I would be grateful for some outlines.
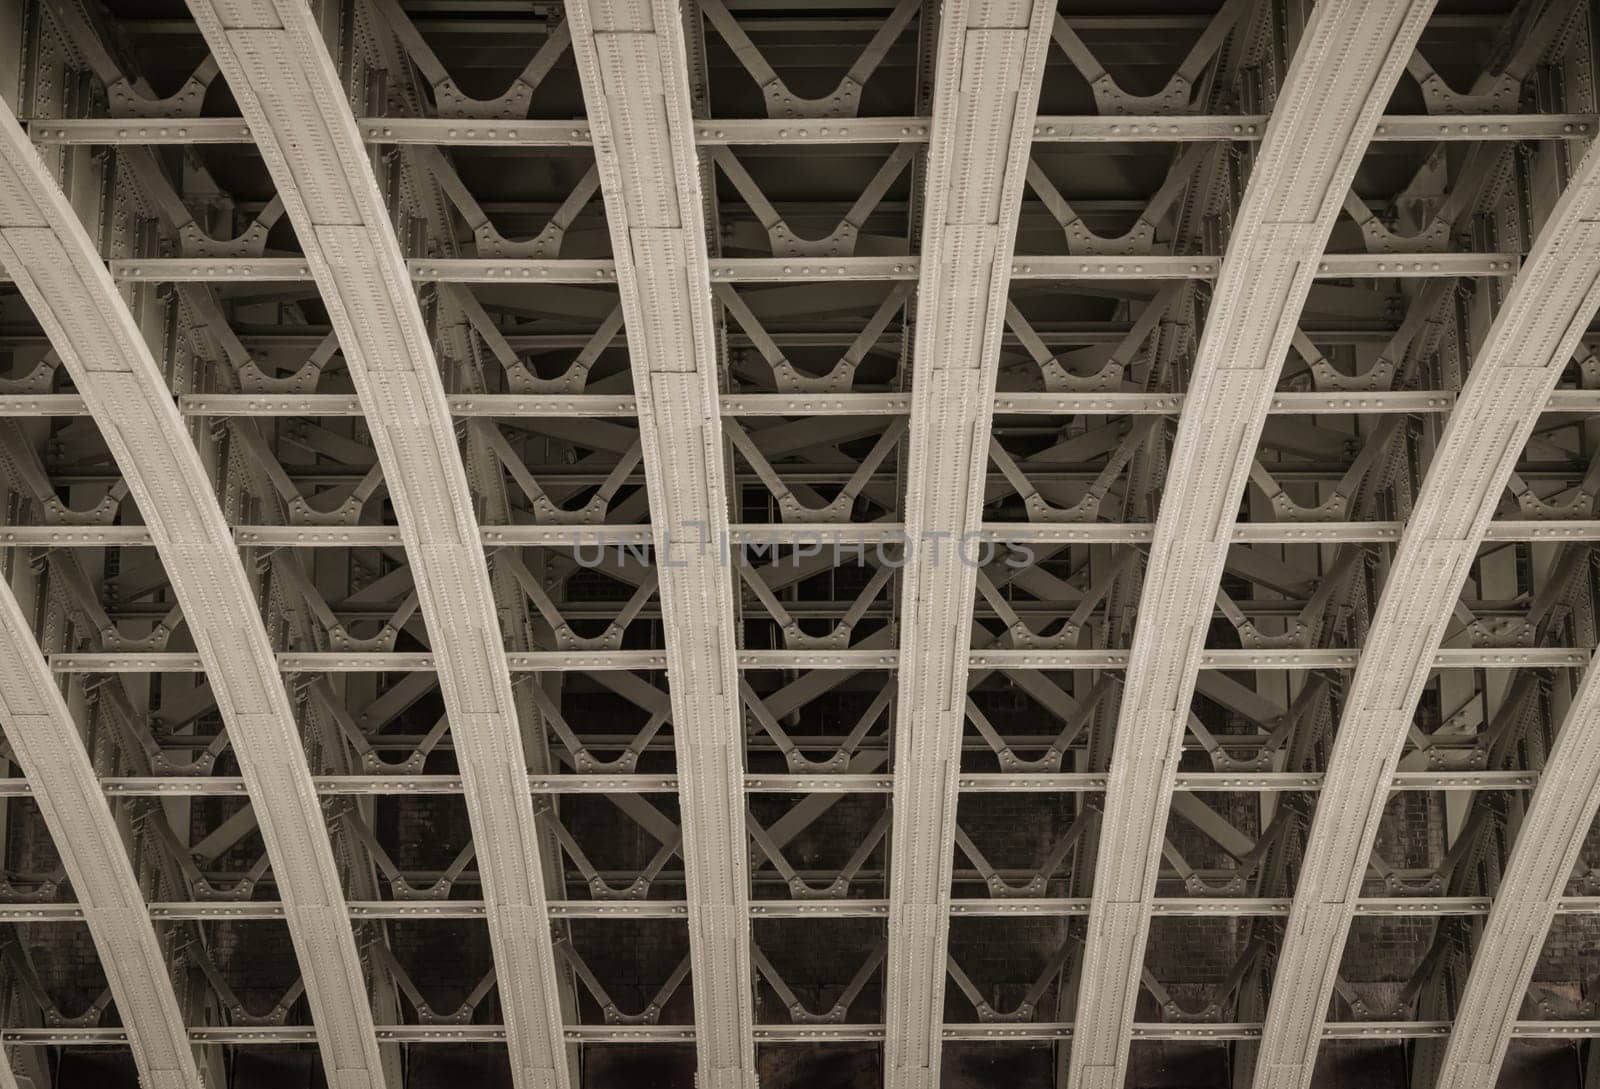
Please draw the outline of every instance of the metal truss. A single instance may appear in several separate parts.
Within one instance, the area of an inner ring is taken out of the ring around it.
[[[349,417],[362,415],[358,398],[333,394],[252,393],[181,394],[179,408],[186,416],[259,418],[300,416]],[[535,419],[573,415],[601,418],[628,418],[636,412],[637,402],[630,396],[588,395],[537,398],[504,394],[456,394],[446,396],[453,417]],[[911,400],[906,395],[861,393],[811,397],[782,394],[723,395],[718,403],[723,416],[781,416],[799,413],[819,416],[908,415]],[[1182,394],[1109,392],[1100,394],[1006,393],[995,397],[995,411],[1023,415],[1090,413],[1173,416],[1182,413]],[[1448,413],[1457,396],[1450,390],[1407,390],[1346,395],[1300,392],[1278,393],[1269,407],[1269,415],[1306,415],[1342,411],[1369,413]],[[0,394],[0,417],[70,416],[87,414],[81,398],[72,394]],[[1600,390],[1555,390],[1545,408],[1550,411],[1592,412],[1600,407]]]
[[[911,282],[922,275],[919,257],[846,257],[829,258],[737,257],[712,259],[708,272],[715,283],[746,284],[801,282]],[[1134,257],[1089,258],[1048,255],[1015,259],[1010,265],[1010,279],[1020,282],[1079,283],[1137,280],[1214,281],[1221,272],[1220,257],[1153,254]],[[611,260],[462,257],[408,260],[409,277],[419,284],[482,284],[516,282],[586,285],[617,282],[620,271]],[[304,257],[197,257],[119,259],[111,263],[111,274],[120,283],[303,283],[315,278]],[[1314,269],[1320,278],[1357,279],[1420,278],[1445,275],[1478,276],[1514,273],[1518,262],[1515,254],[1496,252],[1459,252],[1410,255],[1326,254]]]
[[[939,1083],[952,851],[956,836],[956,794],[976,578],[975,566],[937,559],[940,539],[953,543],[979,523],[1007,276],[1054,4],[1036,0],[1012,5],[944,4],[940,17],[922,247],[929,260],[919,287],[905,510],[911,560],[902,573],[902,641],[896,721],[889,931],[885,982],[887,1027],[885,1084],[892,1089],[933,1089]]]
[[[593,146],[593,136],[587,121],[524,119],[510,123],[470,124],[458,118],[370,117],[357,119],[361,136],[369,145],[480,146],[531,148]],[[1039,116],[1033,126],[1034,144],[1099,142],[1260,141],[1267,130],[1267,115],[1069,116]],[[699,146],[715,147],[787,144],[928,143],[930,126],[923,117],[859,117],[800,126],[790,119],[729,118],[694,123],[694,139]],[[250,127],[238,118],[196,117],[152,122],[129,118],[41,118],[28,122],[29,136],[38,144],[90,145],[251,144]],[[1600,120],[1587,114],[1465,114],[1443,117],[1387,115],[1375,127],[1375,138],[1387,141],[1413,142],[1591,138]]]
[[[287,673],[360,673],[383,672],[441,673],[442,661],[433,653],[368,651],[290,652],[275,656],[278,669]],[[968,651],[962,658],[969,667],[1045,670],[1095,669],[1120,672],[1133,669],[1134,660],[1129,650],[1008,650]],[[1441,649],[1426,659],[1429,669],[1450,669],[1582,666],[1591,653],[1583,648],[1543,647],[1469,647]],[[521,673],[658,669],[668,667],[669,657],[662,651],[541,651],[508,653],[508,672]],[[87,651],[51,655],[51,668],[60,673],[111,673],[128,672],[197,673],[206,671],[200,655],[184,652]],[[1265,655],[1245,650],[1206,650],[1195,663],[1196,670],[1253,669],[1267,671],[1352,668],[1359,662],[1357,652],[1332,648],[1292,648]],[[866,648],[840,651],[749,651],[736,655],[738,666],[755,669],[865,669],[898,667],[901,653]]]
[[[845,550],[868,544],[900,544],[907,532],[901,523],[845,524],[733,524],[728,528],[728,541],[734,545],[779,546]],[[1025,545],[1080,543],[1135,545],[1152,541],[1155,523],[1030,524],[989,521],[974,531],[974,542]],[[241,524],[234,527],[234,541],[241,546],[296,548],[386,547],[402,544],[398,529],[382,525],[328,526]],[[634,547],[650,543],[648,530],[610,524],[560,527],[512,524],[479,526],[484,547],[545,546],[572,549]],[[1237,544],[1345,543],[1394,543],[1401,538],[1403,522],[1378,520],[1353,522],[1271,523],[1239,524],[1229,527],[1230,539]],[[59,527],[51,526],[16,526],[0,529],[0,546],[73,548],[150,547],[155,542],[146,526]],[[1483,540],[1505,542],[1588,541],[1600,539],[1600,529],[1593,521],[1574,519],[1531,520],[1500,518],[1488,525]]]
[[[329,1070],[349,1089],[369,1089],[384,1082],[361,963],[346,917],[343,893],[288,696],[274,669],[265,630],[208,478],[134,317],[123,303],[74,211],[8,109],[0,110],[0,133],[7,149],[0,262],[9,270],[40,320],[114,453],[163,557],[210,677],[280,885],[290,929]],[[157,1039],[140,1048],[161,1047]]]
[[[1442,1089],[1461,1089],[1495,1082],[1516,1029],[1519,1010],[1551,924],[1560,910],[1563,892],[1578,863],[1579,854],[1600,802],[1600,747],[1588,724],[1594,720],[1600,695],[1600,673],[1590,670],[1569,709],[1548,764],[1550,770],[1529,805],[1478,945],[1436,1083]]]
[[[1104,790],[1109,782],[1104,772],[1029,772],[1017,774],[964,773],[958,783],[964,793],[1091,793]],[[316,791],[323,796],[460,794],[464,786],[459,776],[383,774],[313,776]],[[1286,772],[1191,772],[1178,775],[1175,789],[1181,792],[1236,791],[1263,793],[1321,791],[1324,773]],[[1404,771],[1396,773],[1393,789],[1400,791],[1493,791],[1534,789],[1540,777],[1536,773],[1516,771]],[[102,790],[113,796],[238,796],[246,793],[242,779],[224,776],[117,776],[102,778]],[[544,794],[672,793],[678,789],[678,777],[649,775],[564,774],[528,777],[529,792]],[[744,776],[746,792],[771,793],[887,794],[893,790],[893,776],[844,773],[821,777],[803,774]],[[0,797],[28,797],[34,792],[27,780],[3,780]]]
[[[78,725],[58,688],[9,581],[0,580],[0,650],[5,662],[5,679],[0,685],[0,724],[25,773],[34,785],[33,794],[52,833],[76,896],[75,917],[86,921],[108,975],[109,986],[144,1081],[155,1089],[199,1089],[203,1082],[187,1037],[183,1013],[167,970],[166,961],[113,816],[82,741]]]
[[[1600,155],[1585,154],[1534,243],[1532,251],[1474,362],[1397,550],[1349,691],[1296,891],[1296,903],[1281,952],[1256,1081],[1258,1089],[1298,1089],[1310,1083],[1318,1033],[1373,845],[1403,740],[1433,665],[1432,656],[1457,612],[1456,600],[1539,412],[1600,305],[1600,267],[1592,248],[1600,230]],[[1495,1002],[1462,1005],[1469,1035],[1452,1038],[1473,1060],[1453,1051],[1447,1084],[1477,1084],[1492,1076],[1504,1047],[1498,1014],[1521,999],[1509,990],[1538,952],[1539,904],[1557,894],[1569,870],[1553,876],[1556,891],[1542,894],[1542,867],[1556,864],[1568,847],[1555,828],[1544,838],[1532,821],[1524,827],[1527,877],[1512,862],[1500,888],[1515,929],[1503,919],[1490,928],[1472,973],[1480,988],[1491,978],[1507,991]],[[1582,783],[1585,764],[1581,747],[1565,773]],[[1523,903],[1524,882],[1536,890]],[[1560,805],[1581,796],[1568,792]]]
[[[195,5],[191,9],[266,158],[337,331],[339,346],[368,417],[369,431],[406,548],[460,765],[488,914],[500,1006],[504,1013],[513,1074],[519,1089],[552,1089],[570,1084],[569,1060],[561,1038],[562,1009],[531,797],[516,784],[526,758],[493,594],[461,455],[455,443],[438,362],[344,92],[313,14],[302,2]]]
[[[1156,899],[1152,914],[1168,918],[1287,918],[1293,902],[1289,899],[1181,897]],[[1489,917],[1491,897],[1367,897],[1357,904],[1356,914],[1366,918]],[[487,909],[481,900],[453,899],[445,901],[350,901],[352,920],[482,919]],[[886,900],[851,899],[847,900],[767,900],[751,905],[751,919],[886,918],[889,908]],[[270,901],[159,901],[148,905],[151,919],[197,921],[282,919],[283,905]],[[963,898],[952,900],[951,915],[969,918],[1038,916],[1066,918],[1087,916],[1089,899],[1026,898],[1005,900]],[[549,901],[553,919],[686,918],[688,911],[686,900],[610,901]],[[28,904],[0,907],[0,919],[10,922],[76,921],[85,918],[85,908],[75,904]],[[1600,897],[1572,897],[1552,899],[1551,915],[1600,915]]]
[[[895,1089],[1159,1082],[1176,1065],[1196,1084],[1467,1084],[1527,1081],[1527,1060],[1600,1076],[1592,982],[1574,948],[1600,917],[1588,811],[1590,667],[1600,632],[1600,327],[1585,320],[1596,109],[1592,1],[1490,0],[1423,16],[1426,2],[982,3],[930,0],[440,3],[424,0],[195,2],[199,14],[75,0],[0,0],[0,79],[49,175],[86,227],[49,298],[0,258],[0,556],[22,603],[9,625],[22,692],[61,691],[76,756],[56,769],[0,722],[0,1039],[21,1089],[132,1073],[155,1039],[211,1083],[247,1089],[313,1080],[426,1089],[470,1079],[538,1086],[830,1084],[878,1069]],[[140,392],[108,408],[106,352],[51,334],[99,327],[124,314]],[[131,1017],[126,963],[174,1012],[148,1027]],[[293,971],[309,888],[317,892],[318,977]],[[104,897],[73,873],[76,850],[109,860]],[[1529,991],[1542,1020],[1516,1021],[1518,996],[1548,928]],[[243,724],[230,684],[270,693]],[[108,900],[129,955],[104,950]],[[279,864],[285,821],[309,848]],[[60,792],[92,819],[60,826]]]
[[[1130,1026],[1143,972],[1151,902],[1188,709],[1229,544],[1228,526],[1238,505],[1296,318],[1310,287],[1309,271],[1318,259],[1379,115],[1433,7],[1429,0],[1395,0],[1381,3],[1323,3],[1313,11],[1283,85],[1230,240],[1209,320],[1200,341],[1153,540],[1119,717],[1080,982],[1080,1000],[1070,1084],[1095,1089],[1119,1089],[1125,1079]],[[1315,159],[1302,155],[1309,145],[1331,150]]]
[[[717,401],[719,390],[718,328],[713,320],[701,169],[695,150],[687,45],[678,5],[658,0],[631,0],[622,4],[574,3],[567,10],[596,152],[621,294],[650,502],[650,530],[659,554],[681,557],[659,580],[677,761],[689,911],[689,954],[697,1031],[697,1083],[707,1089],[756,1089],[752,952],[748,920],[749,879],[742,809],[742,731],[733,578],[716,553],[728,525],[727,465]]]
[[[1071,1041],[1074,1030],[1072,1023],[1039,1021],[1007,1025],[979,1021],[943,1024],[939,1033],[942,1041],[999,1044],[1007,1042],[1038,1043]],[[887,1034],[881,1025],[836,1023],[760,1026],[753,1031],[758,1042],[775,1044],[882,1043]],[[621,1026],[591,1025],[569,1027],[564,1034],[568,1043],[654,1045],[696,1043],[698,1032],[694,1026],[648,1025]],[[1132,1025],[1132,1040],[1219,1043],[1260,1040],[1264,1028],[1257,1022],[1190,1024],[1143,1022]],[[1440,1039],[1450,1036],[1452,1025],[1449,1021],[1328,1022],[1322,1039],[1380,1042]],[[378,1026],[379,1040],[413,1044],[446,1043],[504,1043],[506,1027],[489,1022],[462,1026],[399,1024]],[[190,1040],[197,1044],[253,1045],[266,1047],[316,1043],[316,1029],[289,1026],[253,1028],[191,1028]],[[114,1029],[14,1029],[0,1034],[0,1044],[100,1048],[126,1046],[127,1033]],[[1510,1030],[1513,1040],[1575,1040],[1600,1035],[1600,1021],[1517,1021]]]

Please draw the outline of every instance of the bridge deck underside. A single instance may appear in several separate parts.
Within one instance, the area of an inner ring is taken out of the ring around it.
[[[1288,192],[1283,216],[1251,217],[1250,187],[1336,170],[1274,151],[1295,61],[1354,0],[1167,3],[701,0],[596,4],[333,0],[198,4],[288,112],[333,128],[261,139],[188,7],[131,0],[0,0],[0,91],[111,277],[78,311],[46,298],[18,192],[0,198],[0,569],[16,600],[14,669],[61,692],[0,729],[0,1086],[135,1085],[142,1055],[205,1085],[628,1087],[923,1089],[1136,1086],[1600,1086],[1600,852],[1587,663],[1600,639],[1600,353],[1594,0],[1436,4],[1369,135],[1339,127],[1356,165],[1347,193]],[[126,466],[111,360],[59,355],[125,311],[184,491],[152,490]],[[1188,482],[1230,362],[1201,359],[1208,332],[1265,359],[1258,435],[1225,467],[1247,481],[1237,502]],[[1300,309],[1241,324],[1225,262],[1266,238],[1309,284]],[[239,678],[207,674],[216,631],[245,631],[291,753],[263,779],[264,730],[229,701]],[[303,981],[295,954],[309,934],[344,960],[358,1017],[316,1016],[328,965]],[[243,617],[184,614],[211,569],[244,572]],[[1079,974],[1114,965],[1132,1017],[1084,1017]],[[220,511],[232,541],[186,564],[180,540],[186,511]],[[290,809],[327,834],[309,862],[268,857]],[[291,22],[321,41],[266,80],[258,46]],[[1151,611],[1148,591],[1210,566],[1225,557],[1188,605]],[[118,948],[166,965],[142,990],[99,959]],[[341,246],[388,223],[400,255],[376,264]],[[1108,881],[1132,842],[1148,843],[1154,883]],[[1323,250],[1294,232],[1325,195],[1339,206]],[[70,725],[83,743],[66,773],[32,770]],[[415,504],[428,465],[451,485],[450,518]],[[1127,756],[1158,733],[1179,755],[1160,775]],[[66,789],[102,793],[78,829],[63,823]],[[1157,715],[1134,697],[1187,689],[1193,696]],[[308,914],[305,870],[338,877]]]

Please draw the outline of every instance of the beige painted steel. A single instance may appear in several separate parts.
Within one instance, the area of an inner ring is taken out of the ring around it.
[[[1496,1084],[1523,1001],[1568,879],[1574,870],[1600,803],[1600,671],[1590,667],[1566,715],[1517,838],[1476,951],[1435,1089],[1475,1089]]]
[[[1050,27],[1055,14],[1055,0],[1010,0],[1004,3],[951,0],[939,10],[936,80],[928,157],[909,432],[905,446],[906,532],[912,554],[901,574],[902,632],[895,734],[886,995],[886,1083],[889,1089],[936,1089],[939,1079],[959,765],[976,589],[976,568],[956,556],[961,540],[980,527],[990,428],[1014,243]]]
[[[9,741],[52,837],[97,950],[143,1084],[150,1089],[200,1089],[201,1080],[167,964],[125,846],[76,723],[9,583],[0,577],[0,729]]]
[[[1122,1089],[1167,819],[1188,714],[1234,519],[1289,345],[1324,246],[1375,126],[1433,7],[1433,0],[1323,0],[1313,10],[1281,89],[1232,232],[1185,398],[1150,552],[1114,745],[1082,968],[1069,1083],[1075,1089]]]
[[[1309,1085],[1332,988],[1407,732],[1460,593],[1510,474],[1549,396],[1600,305],[1600,153],[1590,148],[1538,235],[1526,263],[1475,358],[1394,557],[1350,687],[1309,838],[1275,979],[1255,1081],[1256,1089],[1302,1089]],[[1489,1085],[1503,1050],[1512,1020],[1496,1021],[1503,1006],[1514,1012],[1527,976],[1511,998],[1515,973],[1531,968],[1544,929],[1537,921],[1570,871],[1546,872],[1577,839],[1558,835],[1580,799],[1549,795],[1552,779],[1568,790],[1594,776],[1594,731],[1562,732],[1538,791],[1536,809],[1520,835],[1488,929],[1474,963],[1463,1019],[1452,1039],[1441,1086]],[[1594,686],[1591,672],[1567,722],[1578,723]],[[1552,822],[1548,838],[1534,821]]]
[[[416,584],[463,778],[515,1084],[521,1089],[561,1089],[571,1082],[532,797],[521,784],[526,765],[507,661],[467,479],[432,344],[342,83],[309,6],[302,0],[193,0],[190,8],[237,100],[274,179],[326,304],[373,439]]]
[[[678,772],[697,1048],[697,1085],[704,1089],[755,1089],[754,1020],[747,861],[742,780],[743,716],[739,693],[733,576],[714,543],[725,540],[729,525],[726,459],[718,401],[718,359],[699,168],[695,146],[685,38],[678,4],[669,0],[575,0],[566,6],[595,145],[629,343],[660,587]]]
[[[288,695],[281,681],[259,610],[203,465],[150,350],[76,214],[8,108],[0,110],[0,263],[10,272],[73,378],[126,480],[153,537],[211,683],[255,810],[285,909],[330,1084],[335,1089],[376,1089],[383,1081],[369,998],[331,845]]]

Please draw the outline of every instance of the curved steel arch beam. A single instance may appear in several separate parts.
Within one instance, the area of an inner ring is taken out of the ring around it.
[[[743,721],[736,657],[734,576],[721,551],[729,526],[726,455],[718,403],[718,363],[699,163],[695,148],[685,37],[677,0],[572,0],[566,7],[591,125],[617,268],[637,401],[653,539],[657,548],[680,790],[699,1085],[709,1089],[755,1089],[754,1009],[743,783]]]
[[[334,1089],[374,1089],[383,1083],[370,1003],[336,864],[293,712],[253,593],[202,463],[143,335],[69,203],[8,108],[0,109],[0,264],[10,273],[65,364],[130,487],[179,600],[213,690],[252,802],[283,901],[330,1083]]]
[[[190,8],[242,110],[290,216],[333,323],[371,433],[413,573],[458,757],[481,878],[514,1079],[518,1089],[552,1089],[570,1084],[559,987],[531,795],[522,782],[526,764],[506,654],[467,479],[431,341],[352,112],[318,27],[306,0],[191,0]]]
[[[1199,664],[1237,510],[1268,409],[1319,259],[1373,130],[1432,9],[1434,0],[1322,0],[1313,11],[1279,94],[1232,233],[1179,423],[1148,562],[1113,751],[1080,983],[1069,1083],[1089,1089],[1122,1089],[1166,823]]]
[[[121,836],[75,721],[8,581],[0,577],[0,730],[8,738],[54,841],[100,957],[119,1016],[125,1025],[142,1084],[155,1089],[199,1089],[203,1082],[188,1039],[184,1017],[148,909]]]
[[[1333,983],[1404,741],[1455,604],[1518,455],[1600,303],[1600,153],[1590,148],[1539,234],[1468,375],[1396,552],[1347,699],[1316,811],[1276,973],[1255,1080],[1256,1089],[1301,1089],[1309,1083]],[[1508,872],[1502,889],[1511,891],[1512,905],[1496,913],[1521,910],[1522,883],[1533,883],[1528,912],[1536,919],[1546,879],[1558,889],[1567,872],[1547,878],[1541,872],[1564,841],[1525,846],[1530,828],[1525,828],[1515,848],[1525,870]],[[1510,1023],[1488,1027],[1488,1001],[1469,1020],[1487,1039],[1464,1041],[1458,1026],[1449,1046],[1459,1084],[1481,1085],[1466,1072],[1501,1056]],[[1485,952],[1507,968],[1518,964],[1528,919],[1502,920],[1495,944],[1481,949],[1470,978],[1481,989],[1507,985],[1507,979],[1483,973]],[[1560,768],[1553,757],[1548,772],[1582,777],[1584,767]],[[1541,782],[1538,797],[1548,798],[1548,782]],[[1564,814],[1539,818],[1560,822]]]
[[[1526,814],[1475,954],[1435,1089],[1475,1089],[1496,1084],[1519,1011],[1556,912],[1557,903],[1576,864],[1600,802],[1600,671],[1591,665],[1566,716]]]
[[[896,719],[886,975],[886,1084],[889,1089],[937,1089],[939,1076],[960,753],[976,592],[976,565],[960,561],[955,549],[981,522],[990,430],[1011,262],[1055,0],[947,0],[941,10],[933,114],[927,165],[921,272],[912,371],[912,408],[904,464],[907,468],[906,525],[909,559],[902,573],[902,630]]]

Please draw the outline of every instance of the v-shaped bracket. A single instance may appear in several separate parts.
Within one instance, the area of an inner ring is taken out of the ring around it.
[[[553,21],[545,41],[507,89],[495,98],[478,99],[462,91],[424,37],[409,18],[399,0],[374,0],[381,14],[433,92],[435,111],[439,117],[466,118],[522,119],[528,117],[535,92],[571,45],[570,28],[563,17]]]
[[[1191,112],[1200,108],[1195,101],[1195,91],[1207,67],[1220,52],[1230,33],[1255,5],[1255,0],[1226,0],[1161,91],[1149,96],[1132,95],[1122,88],[1070,25],[1066,17],[1057,13],[1051,37],[1091,87],[1100,115],[1167,115]]]
[[[1056,841],[1038,867],[1028,880],[1019,885],[1007,881],[989,861],[966,832],[957,825],[955,832],[955,845],[974,865],[993,899],[1022,899],[1042,897],[1046,894],[1049,884],[1068,857],[1084,840],[1101,816],[1099,808],[1091,803],[1085,805],[1066,832]]]
[[[789,863],[778,844],[753,813],[747,810],[746,819],[749,836],[786,882],[793,897],[798,900],[842,899],[848,896],[851,883],[889,832],[890,816],[886,811],[869,830],[831,882],[820,886],[812,885]]]
[[[78,509],[69,507],[59,496],[35,448],[15,420],[0,420],[0,469],[18,490],[27,494],[36,502],[46,523],[61,525],[109,525],[115,520],[130,489],[125,479],[119,478],[108,489],[105,495],[90,507]]]
[[[77,3],[65,3],[51,7],[51,14],[105,87],[109,111],[113,117],[181,118],[199,116],[210,86],[220,72],[219,64],[211,56],[207,56],[175,93],[163,98],[156,98],[142,79],[136,80],[128,76]]]
[[[783,1003],[793,1024],[841,1024],[846,1021],[850,1007],[886,959],[887,943],[880,939],[873,946],[868,956],[839,994],[833,1005],[824,1011],[816,1012],[806,1006],[757,943],[752,942],[751,956],[758,973],[773,989]]]
[[[443,151],[433,145],[412,145],[412,151],[426,168],[473,232],[477,257],[547,259],[558,258],[566,234],[579,214],[593,199],[600,189],[598,166],[592,164],[538,234],[527,240],[509,240],[497,229]]]
[[[586,387],[589,373],[601,355],[623,331],[623,312],[619,302],[608,314],[561,375],[554,378],[541,378],[512,347],[506,337],[481,303],[471,291],[458,285],[439,284],[439,288],[457,305],[473,330],[504,370],[508,389],[514,393],[581,393]]]
[[[538,482],[493,420],[472,419],[467,426],[477,429],[488,446],[530,503],[535,522],[541,524],[603,524],[611,501],[632,475],[642,460],[642,446],[637,438],[621,456],[596,490],[582,506],[572,509],[561,506]]]
[[[761,697],[744,681],[740,681],[740,695],[751,716],[782,752],[789,770],[797,774],[838,774],[846,771],[860,746],[877,722],[884,716],[891,704],[896,690],[894,679],[891,675],[835,751],[823,760],[813,760],[805,756],[781,724],[778,717]]]
[[[997,1009],[951,956],[947,955],[947,969],[951,979],[972,1004],[980,1022],[989,1023],[1019,1023],[1032,1020],[1040,1002],[1053,982],[1066,966],[1079,939],[1068,936],[1051,956],[1038,976],[1015,1007],[1005,1011]]]
[[[991,436],[989,443],[990,458],[1012,489],[1021,497],[1029,521],[1040,523],[1067,523],[1090,522],[1097,520],[1101,503],[1109,493],[1112,485],[1132,460],[1141,445],[1145,443],[1163,422],[1158,418],[1135,419],[1108,458],[1106,464],[1090,483],[1078,501],[1071,506],[1059,506],[1048,500],[1006,450],[998,438]]]
[[[700,9],[762,91],[770,118],[794,118],[853,117],[859,112],[863,88],[921,5],[921,0],[900,0],[887,17],[883,19],[867,45],[835,88],[828,94],[815,98],[807,98],[796,94],[778,74],[721,0],[701,0]]]
[[[1100,349],[1062,354],[1053,353],[1016,305],[1007,301],[1006,323],[1039,371],[1039,380],[1045,392],[1096,392],[1118,390],[1122,385],[1125,374],[1146,342],[1168,316],[1184,287],[1180,282],[1164,285],[1143,308],[1128,331],[1109,354],[1105,355],[1099,369],[1089,374],[1081,374],[1070,368],[1066,356],[1088,355],[1098,360],[1104,352]]]
[[[268,483],[281,499],[288,525],[333,525],[348,526],[357,524],[367,503],[377,491],[385,485],[382,466],[374,454],[371,466],[355,485],[330,488],[313,499],[306,496],[293,481],[261,433],[258,420],[232,416],[226,422],[230,437],[241,446],[253,469],[264,474]]]
[[[891,420],[833,499],[820,505],[812,505],[804,501],[782,477],[762,451],[758,443],[736,419],[724,419],[724,430],[735,448],[774,496],[780,517],[785,522],[845,523],[850,521],[855,502],[882,464],[897,447],[908,429],[909,417],[897,416]]]
[[[1258,458],[1251,463],[1250,480],[1271,503],[1276,520],[1282,522],[1316,522],[1341,521],[1349,518],[1358,491],[1380,462],[1394,454],[1397,441],[1409,423],[1407,416],[1397,415],[1385,419],[1366,440],[1359,453],[1334,486],[1332,493],[1315,506],[1301,506],[1288,495],[1265,465]]]
[[[299,366],[286,376],[268,372],[246,347],[232,327],[209,286],[195,284],[177,284],[176,288],[180,302],[192,320],[189,332],[199,354],[209,357],[223,382],[232,381],[242,392],[295,393],[314,393],[323,371],[341,350],[336,331],[328,332]]]
[[[882,201],[895,181],[909,166],[915,156],[914,144],[896,145],[840,222],[827,234],[819,238],[801,238],[779,213],[733,151],[724,145],[710,149],[709,155],[733,185],[767,234],[773,256],[842,257],[853,256],[867,220]]]
[[[1156,252],[1156,232],[1194,177],[1201,162],[1212,151],[1207,145],[1196,143],[1187,147],[1172,163],[1163,182],[1132,226],[1120,236],[1103,236],[1093,231],[1037,163],[1030,160],[1026,176],[1028,184],[1065,233],[1067,253],[1077,255],[1147,255]],[[1163,248],[1170,250],[1172,244],[1166,243]]]
[[[1449,316],[1440,314],[1457,289],[1454,280],[1438,280],[1430,283],[1413,302],[1401,324],[1374,361],[1361,373],[1347,375],[1334,366],[1303,331],[1297,328],[1291,343],[1294,350],[1308,366],[1314,388],[1320,391],[1381,391],[1393,388],[1396,378],[1408,375],[1414,367],[1415,360],[1428,351],[1445,328]]]
[[[751,342],[771,371],[775,388],[780,392],[832,393],[847,392],[853,387],[856,370],[882,337],[897,314],[901,313],[916,286],[911,282],[894,284],[859,334],[833,366],[824,374],[813,374],[801,370],[792,363],[733,286],[723,282],[713,282],[712,291]]]
[[[173,184],[151,148],[128,144],[119,149],[121,161],[127,165],[165,227],[177,237],[181,256],[189,257],[224,257],[249,258],[262,256],[271,230],[286,212],[282,197],[275,195],[257,214],[244,230],[232,238],[217,239],[202,226]]]
[[[1418,49],[1413,52],[1406,69],[1421,90],[1425,111],[1430,114],[1500,114],[1516,112],[1520,104],[1522,87],[1538,61],[1571,19],[1578,6],[1577,0],[1552,0],[1540,16],[1530,22],[1519,20],[1517,25],[1518,41],[1502,65],[1481,73],[1468,92],[1460,92],[1450,86]]]
[[[638,1012],[624,1012],[610,995],[597,976],[573,946],[569,937],[564,936],[556,940],[555,950],[600,1007],[606,1024],[625,1025],[656,1025],[665,1007],[689,975],[691,967],[690,957],[685,953],[673,971],[653,995],[649,1002]]]

